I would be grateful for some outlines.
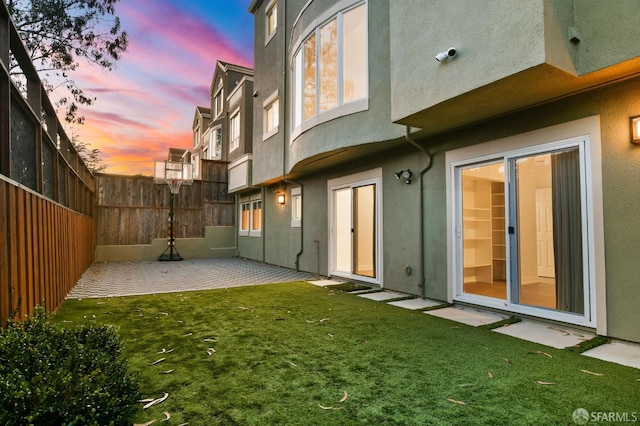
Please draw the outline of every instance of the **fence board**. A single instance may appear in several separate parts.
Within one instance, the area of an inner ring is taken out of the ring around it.
[[[0,199],[3,207],[0,212],[0,314],[3,325],[20,302],[18,313],[21,317],[31,312],[34,306],[41,304],[49,311],[55,310],[63,300],[92,261],[95,244],[95,227],[93,218],[80,214],[43,197],[0,176]]]

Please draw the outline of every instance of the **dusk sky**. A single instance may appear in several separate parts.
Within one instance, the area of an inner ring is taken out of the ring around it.
[[[153,175],[153,161],[166,159],[169,147],[191,148],[192,144],[192,123],[196,106],[210,106],[209,91],[216,61],[219,60],[249,67],[253,67],[253,17],[247,10],[250,0],[122,0],[115,6],[123,28],[128,33],[129,47],[113,72],[106,72],[83,63],[77,72],[70,75],[87,94],[98,98],[94,105],[82,108],[79,113],[86,118],[85,125],[75,125],[69,130],[92,147],[100,149],[104,161],[108,166],[106,173]]]

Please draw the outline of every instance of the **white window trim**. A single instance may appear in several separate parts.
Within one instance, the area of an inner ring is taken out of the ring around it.
[[[272,106],[274,102],[278,101],[278,107],[276,113],[278,117],[278,122],[280,122],[279,115],[280,117],[280,104],[278,94],[277,90],[269,96],[263,103],[263,136],[262,140],[264,141],[268,139],[278,133],[279,129],[279,125],[275,127],[269,131],[267,131],[268,115],[267,109]]]
[[[239,148],[240,144],[241,132],[240,112],[240,108],[238,107],[230,114],[229,119],[229,152],[232,152]],[[233,138],[233,120],[237,117],[239,122],[238,125],[238,134],[237,143],[233,143],[234,139]]]
[[[278,12],[279,14],[277,0],[271,0],[265,8],[265,46],[272,40],[277,32],[278,26]],[[274,7],[276,8],[276,21],[274,30],[269,34],[269,22],[271,13]]]
[[[263,223],[260,224],[260,230],[253,230],[253,207],[255,202],[258,201],[262,202],[261,194],[260,193],[249,196],[241,197],[238,204],[239,214],[239,220],[238,224],[239,236],[260,237],[262,229]],[[248,229],[241,229],[242,223],[242,206],[247,204],[249,205],[249,220]],[[261,217],[262,218],[264,214],[264,204],[262,204],[261,207],[262,212]]]
[[[258,196],[259,197],[250,201],[251,208],[250,209],[250,224],[249,237],[260,237],[262,229],[262,219],[264,212],[264,205],[262,204],[262,199]],[[260,229],[256,230],[253,229],[254,225],[254,206],[257,202],[261,203],[260,205],[261,217]]]
[[[600,116],[594,116],[501,139],[450,151],[445,154],[446,167],[447,227],[448,301],[458,300],[458,274],[457,265],[458,259],[456,239],[456,205],[455,172],[457,166],[468,163],[473,160],[482,161],[511,154],[534,152],[551,147],[555,147],[581,139],[586,141],[584,145],[585,164],[586,214],[583,226],[587,227],[586,253],[584,262],[588,264],[589,278],[589,304],[590,312],[583,317],[550,310],[536,309],[510,304],[508,310],[512,312],[544,317],[549,319],[596,328],[596,333],[607,336],[606,296],[606,282],[605,265],[601,155]],[[504,310],[504,300],[492,307]]]
[[[300,213],[300,218],[296,218],[295,215],[296,198],[302,198],[301,187],[296,187],[291,189],[290,193],[291,205],[291,227],[296,228],[301,227],[302,223],[302,210]]]
[[[222,126],[218,125],[210,129],[208,140],[209,151],[210,155],[210,159],[220,160],[222,157],[222,149],[223,151],[222,142]],[[215,137],[217,133],[221,139],[220,154],[218,158],[216,158],[216,144]]]
[[[216,90],[214,94],[214,109],[213,114],[216,119],[223,113],[224,109],[224,104],[225,100],[224,95],[224,85],[221,78],[220,78],[217,85]],[[218,106],[217,99],[220,99],[220,107],[218,111]]]

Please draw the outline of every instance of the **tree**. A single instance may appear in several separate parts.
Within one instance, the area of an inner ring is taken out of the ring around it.
[[[127,33],[121,29],[120,19],[115,15],[115,5],[120,0],[9,0],[8,7],[18,31],[30,54],[31,58],[45,85],[49,91],[62,87],[68,92],[57,101],[57,106],[63,108],[65,120],[70,123],[81,123],[85,120],[77,115],[79,105],[91,105],[96,99],[86,95],[69,76],[70,71],[76,70],[82,60],[111,72],[116,62],[126,50],[128,42]],[[11,68],[12,74],[20,73],[16,63]]]
[[[73,135],[71,141],[75,148],[77,153],[82,159],[85,164],[90,171],[94,173],[99,173],[104,171],[107,167],[103,162],[102,158],[100,157],[101,151],[96,148],[91,148],[91,144],[80,141],[77,135]]]

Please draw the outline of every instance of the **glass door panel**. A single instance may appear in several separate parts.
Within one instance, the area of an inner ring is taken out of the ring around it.
[[[375,236],[376,222],[375,208],[376,202],[375,198],[376,188],[374,184],[353,188],[354,210],[354,253],[353,257],[355,274],[370,277],[376,277],[376,266],[375,262],[376,256],[375,249],[376,234]]]
[[[512,193],[515,217],[512,222],[516,227],[513,244],[517,252],[516,259],[512,259],[515,274],[513,282],[514,303],[575,313],[584,313],[584,293],[582,251],[582,209],[579,148],[571,148],[566,150],[523,157],[510,160],[514,171],[515,186]]]
[[[338,272],[351,273],[352,269],[352,192],[351,188],[334,190],[335,204],[335,267]]]
[[[504,165],[500,163],[493,163],[461,170],[462,194],[462,238],[463,270],[463,292],[488,297],[496,298],[505,300],[507,296],[506,287],[506,256],[504,192]]]

